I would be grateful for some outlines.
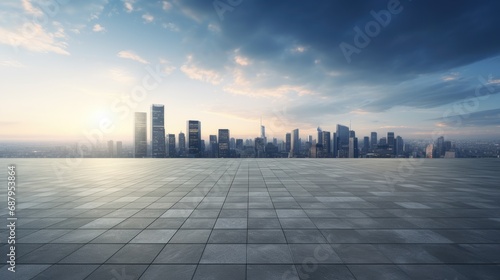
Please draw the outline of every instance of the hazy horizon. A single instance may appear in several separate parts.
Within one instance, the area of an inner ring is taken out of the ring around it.
[[[128,0],[64,1],[23,0],[0,2],[0,64],[2,103],[0,114],[0,141],[85,141],[85,134],[100,129],[104,140],[131,142],[133,137],[133,112],[147,112],[149,124],[151,104],[165,104],[165,132],[175,134],[186,132],[186,120],[200,120],[203,140],[227,127],[234,138],[254,138],[258,136],[261,119],[268,137],[282,139],[286,133],[298,127],[303,140],[310,134],[316,139],[316,128],[334,132],[336,124],[350,125],[359,139],[376,131],[380,138],[390,131],[407,139],[433,139],[437,135],[450,139],[491,139],[500,136],[500,45],[500,19],[496,14],[500,4],[494,1],[439,3],[420,1],[370,1],[359,3],[320,1],[313,4],[300,1],[153,1]],[[111,129],[101,129],[103,123]]]

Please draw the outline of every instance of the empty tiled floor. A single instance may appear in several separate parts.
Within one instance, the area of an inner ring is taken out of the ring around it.
[[[0,279],[196,279],[260,279],[399,279],[500,279],[500,161],[496,159],[414,160],[382,159],[223,159],[85,159],[80,162],[55,159],[3,159],[0,166],[17,164],[17,273],[7,272],[7,266],[1,267]],[[0,230],[2,264],[6,264],[7,232],[3,226]],[[7,207],[3,204],[0,215],[7,222]],[[0,201],[6,201],[6,187],[0,190]],[[0,178],[1,186],[6,185],[7,175]]]

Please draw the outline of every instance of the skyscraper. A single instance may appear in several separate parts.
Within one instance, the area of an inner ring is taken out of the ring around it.
[[[262,125],[262,122],[261,125],[261,133],[260,138],[262,138],[265,144],[267,141],[265,129],[265,126]]]
[[[299,129],[297,128],[292,131],[291,147],[290,156],[291,157],[296,157],[300,155],[300,148],[299,133]]]
[[[209,139],[210,157],[215,158],[217,158],[218,150],[217,135],[211,135],[210,134]]]
[[[367,154],[370,149],[370,138],[367,136],[366,135],[363,139],[363,154]]]
[[[404,144],[403,140],[401,136],[397,136],[395,139],[395,153],[393,153],[397,156],[399,156],[403,155],[403,152]]]
[[[178,136],[179,136],[179,155],[182,157],[184,157],[186,153],[186,143],[185,134],[181,131]]]
[[[323,144],[323,133],[321,128],[319,126],[317,129],[317,144]]]
[[[165,139],[164,116],[164,105],[154,104],[151,107],[151,154],[152,158],[164,158],[166,155]]]
[[[218,157],[221,158],[229,158],[230,154],[230,136],[229,129],[219,129],[218,132]]]
[[[109,140],[108,143],[108,156],[109,158],[113,158],[115,155],[114,148],[114,144],[113,140]]]
[[[338,156],[338,140],[337,133],[334,132],[332,138],[332,156],[335,158],[339,157]]]
[[[351,158],[357,158],[359,157],[358,152],[358,141],[357,137],[353,137],[355,136],[349,138],[349,145],[348,152],[349,150],[348,157]]]
[[[194,120],[190,120],[187,122],[187,126],[188,140],[187,138],[188,146],[188,156],[191,157],[200,157],[201,145],[201,123],[198,121]]]
[[[172,158],[176,157],[177,156],[176,147],[176,143],[175,134],[168,134],[168,156]]]
[[[328,131],[324,131],[323,130],[321,140],[322,138],[322,143],[318,143],[322,145],[323,149],[323,157],[331,157],[331,143],[330,132]]]
[[[446,151],[445,149],[444,138],[445,137],[441,136],[437,139],[436,153],[437,157],[444,157]]]
[[[371,132],[371,140],[370,140],[371,148],[373,151],[376,147],[378,142],[377,137],[377,132]]]
[[[288,154],[291,150],[291,133],[286,133],[285,140],[285,152],[288,152]]]
[[[142,158],[146,157],[147,153],[147,114],[144,112],[135,112],[134,117],[134,158]]]
[[[236,139],[236,149],[241,150],[243,150],[244,146],[243,143],[243,139]]]
[[[434,149],[434,145],[432,144],[428,144],[426,148],[426,158],[433,158]]]
[[[387,135],[387,145],[389,146],[388,148],[394,152],[395,151],[394,140],[395,142],[394,132],[388,132]]]
[[[116,144],[116,157],[120,158],[121,157],[123,156],[123,146],[122,141],[117,141]]]
[[[336,135],[337,133],[338,148],[338,157],[341,158],[347,158],[349,155],[349,140],[350,132],[348,127],[343,125],[337,125],[337,130]]]

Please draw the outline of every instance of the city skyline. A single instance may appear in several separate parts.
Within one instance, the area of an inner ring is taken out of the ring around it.
[[[500,95],[499,39],[491,35],[500,32],[500,21],[494,12],[500,4],[491,0],[477,4],[464,1],[454,2],[453,7],[443,3],[433,3],[431,10],[426,2],[399,1],[352,3],[321,1],[311,5],[297,1],[271,3],[256,1],[213,2],[105,0],[83,2],[23,0],[1,2],[0,51],[0,73],[4,79],[0,89],[5,94],[0,112],[0,140],[5,141],[85,141],[85,136],[107,124],[102,141],[130,141],[130,128],[134,120],[134,112],[149,112],[151,104],[165,104],[165,135],[186,132],[185,120],[198,120],[204,124],[200,138],[207,140],[221,128],[230,128],[232,137],[252,139],[264,123],[266,138],[281,137],[298,127],[303,135],[315,135],[318,126],[333,133],[336,124],[354,124],[359,140],[375,131],[384,134],[395,130],[407,138],[430,139],[443,135],[448,138],[490,138],[499,136]],[[425,25],[421,21],[422,15],[426,15]]]

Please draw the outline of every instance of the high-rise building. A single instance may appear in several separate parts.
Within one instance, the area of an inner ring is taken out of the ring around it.
[[[371,132],[371,136],[370,141],[372,151],[373,150],[376,148],[378,142],[377,137],[377,132]]]
[[[444,157],[446,151],[445,148],[445,143],[444,138],[445,137],[441,136],[437,139],[437,144],[436,151],[437,157]]]
[[[186,141],[185,134],[181,131],[178,136],[179,136],[179,155],[182,157],[186,156]]]
[[[349,140],[350,132],[348,127],[343,125],[337,125],[337,132],[336,132],[338,144],[337,150],[338,148],[338,152],[337,154],[339,158],[347,158],[349,155]]]
[[[434,146],[433,144],[428,144],[426,148],[426,158],[433,158]]]
[[[244,146],[243,143],[243,139],[236,139],[236,149],[241,150],[243,150]]]
[[[154,104],[151,107],[151,154],[152,158],[165,158],[166,154],[165,139],[164,116],[164,105]]]
[[[333,134],[332,141],[333,142],[332,145],[332,156],[335,158],[339,157],[338,156],[338,140],[337,133],[334,132]]]
[[[265,125],[264,127],[261,123],[260,129],[261,127],[261,133],[260,138],[262,138],[265,144],[267,141],[265,129]]]
[[[395,139],[394,132],[388,132],[387,135],[387,142],[388,148],[394,152],[395,150]]]
[[[358,152],[358,141],[357,137],[350,137],[349,140],[349,146],[348,151],[349,149],[348,157],[351,158],[357,158],[359,157]]]
[[[321,128],[319,126],[317,129],[317,144],[322,144],[323,142],[323,133]]]
[[[236,142],[235,138],[231,137],[230,140],[230,149],[235,149],[236,143]]]
[[[285,152],[289,153],[291,150],[291,133],[286,133],[285,140]]]
[[[134,158],[142,158],[146,157],[147,153],[147,114],[144,112],[135,112],[134,117]]]
[[[116,157],[120,158],[123,157],[123,146],[122,141],[117,141],[116,144]]]
[[[323,157],[331,157],[331,140],[330,135],[331,135],[329,131],[322,131],[322,135],[321,140],[322,138],[322,143],[318,143],[322,145],[323,151]]]
[[[200,157],[201,147],[201,124],[199,121],[195,120],[190,120],[188,121],[187,122],[187,130],[188,140],[187,138],[188,145],[187,150],[188,148],[188,156],[191,157]]]
[[[370,149],[370,138],[367,136],[366,135],[363,139],[363,154],[367,154]]]
[[[398,135],[395,139],[395,153],[393,153],[397,156],[401,156],[403,155],[404,143],[404,142],[401,136]]]
[[[218,146],[217,139],[217,135],[210,135],[209,138],[209,143],[210,157],[212,158],[216,158],[218,157],[217,152],[218,154]]]
[[[291,147],[290,156],[291,157],[297,157],[300,155],[300,151],[301,145],[299,139],[299,129],[297,128],[292,131]]]
[[[115,157],[114,147],[114,143],[113,140],[109,140],[107,144],[108,144],[108,157],[111,158]]]
[[[230,156],[230,134],[229,129],[219,129],[218,132],[218,157],[221,158],[229,158]]]
[[[260,137],[256,137],[254,141],[254,156],[257,158],[263,158],[266,156],[265,151],[265,146],[264,139]]]
[[[387,145],[387,138],[385,137],[383,137],[379,139],[379,143],[378,145],[384,146],[382,145]]]
[[[168,134],[168,139],[167,137],[168,145],[168,156],[171,158],[173,158],[177,156],[176,145],[176,139],[175,134]]]

